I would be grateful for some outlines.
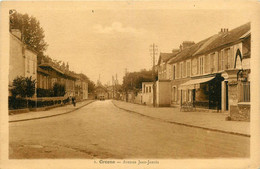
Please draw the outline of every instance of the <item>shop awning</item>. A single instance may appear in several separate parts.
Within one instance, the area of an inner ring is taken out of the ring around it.
[[[212,76],[210,77],[206,77],[194,79],[188,81],[180,85],[179,89],[192,89],[199,88],[199,84],[207,82],[215,78],[216,77]]]

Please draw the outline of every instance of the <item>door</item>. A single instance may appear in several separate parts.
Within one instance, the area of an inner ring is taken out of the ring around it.
[[[226,111],[230,110],[229,109],[229,105],[228,94],[228,81],[225,81],[226,89]]]

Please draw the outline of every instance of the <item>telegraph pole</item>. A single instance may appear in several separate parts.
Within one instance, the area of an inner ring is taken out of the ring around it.
[[[152,71],[153,85],[153,107],[157,106],[156,105],[156,86],[155,71],[155,55],[157,54],[158,48],[156,44],[155,46],[154,42],[150,47],[150,52],[152,59],[152,63],[153,63],[152,67]]]

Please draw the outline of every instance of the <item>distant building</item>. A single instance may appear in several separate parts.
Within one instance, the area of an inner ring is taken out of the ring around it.
[[[9,67],[9,87],[12,87],[12,83],[15,78],[19,76],[26,77],[32,77],[33,80],[36,80],[37,76],[37,52],[32,49],[21,41],[21,34],[20,30],[16,29],[12,29],[10,33],[10,48]]]
[[[142,82],[142,88],[141,103],[144,104],[149,105],[153,105],[153,82]]]
[[[86,76],[83,74],[77,74],[76,77],[77,75],[77,79],[75,83],[75,94],[80,100],[83,99],[83,100],[88,99],[88,83],[86,79]]]
[[[106,99],[110,98],[109,97],[108,91],[107,90],[104,86],[100,85],[96,87],[95,90],[95,99],[100,99],[102,97]]]

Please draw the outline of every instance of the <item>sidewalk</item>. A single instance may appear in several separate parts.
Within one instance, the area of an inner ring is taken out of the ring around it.
[[[250,122],[234,121],[225,121],[227,114],[221,113],[199,112],[182,112],[178,109],[180,108],[160,107],[154,108],[152,107],[140,105],[135,104],[126,102],[113,100],[114,105],[119,108],[130,112],[135,113],[149,117],[158,119],[162,121],[186,126],[199,128],[226,133],[236,134],[237,135],[250,136]]]
[[[13,122],[24,121],[36,119],[46,118],[49,117],[56,116],[69,113],[79,109],[95,101],[93,100],[85,100],[87,101],[78,102],[75,107],[71,104],[64,106],[51,109],[46,111],[42,111],[34,112],[33,111],[26,113],[14,115],[9,115],[9,122]]]

